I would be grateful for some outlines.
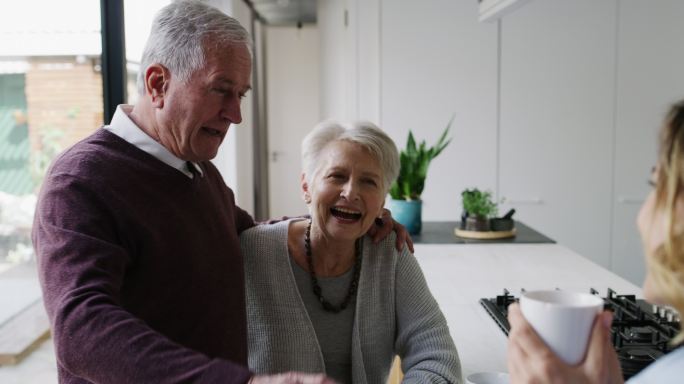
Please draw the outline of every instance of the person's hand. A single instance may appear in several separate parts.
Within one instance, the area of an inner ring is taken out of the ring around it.
[[[368,232],[368,233],[373,239],[374,243],[377,243],[383,239],[393,231],[396,231],[396,248],[398,251],[402,251],[405,243],[407,244],[410,252],[414,253],[413,243],[411,238],[404,226],[393,219],[389,210],[383,207],[383,212],[381,217],[377,219],[375,225],[372,225]]]
[[[334,381],[323,374],[314,374],[298,372],[287,372],[287,373],[268,375],[254,375],[247,384],[338,384]]]
[[[551,384],[578,383],[604,384],[623,383],[623,379],[615,351],[610,341],[610,325],[612,321],[612,312],[606,311],[598,315],[593,327],[587,353],[583,362],[575,366],[567,365],[556,356],[548,347],[522,315],[518,304],[512,304],[508,309],[508,320],[511,326],[508,343],[508,353],[507,362],[511,383],[547,383]]]

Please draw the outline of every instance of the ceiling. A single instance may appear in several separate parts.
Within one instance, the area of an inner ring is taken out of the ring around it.
[[[316,0],[244,0],[257,14],[259,19],[266,24],[271,25],[296,25],[316,23]]]

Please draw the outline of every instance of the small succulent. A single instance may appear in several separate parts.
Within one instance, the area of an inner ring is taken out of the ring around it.
[[[462,192],[462,202],[464,211],[468,213],[469,216],[490,217],[496,216],[498,212],[498,204],[493,200],[491,191],[481,191],[476,188],[472,189],[467,189]]]

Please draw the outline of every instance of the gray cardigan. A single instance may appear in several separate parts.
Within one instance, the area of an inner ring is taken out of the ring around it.
[[[363,241],[362,265],[356,301],[352,346],[352,375],[354,383],[386,384],[394,355],[401,356],[405,383],[462,383],[459,358],[445,319],[429,290],[417,261],[405,248],[401,254],[395,250],[395,237],[394,233],[376,245],[369,237]],[[298,290],[290,262],[287,246],[289,220],[270,225],[259,225],[241,233],[241,246],[245,261],[248,331],[249,367],[257,373],[273,373],[289,371],[325,372],[324,362],[314,329]]]

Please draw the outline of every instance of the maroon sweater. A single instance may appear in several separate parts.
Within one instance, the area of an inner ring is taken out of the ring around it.
[[[247,344],[243,265],[238,233],[254,225],[251,216],[235,205],[233,194],[211,162],[201,162],[205,177],[192,179],[106,130],[101,129],[67,151],[57,159],[46,177],[36,210],[33,235],[45,305],[51,321],[60,381],[64,383],[155,383],[202,382],[245,383],[251,375],[247,368]]]

